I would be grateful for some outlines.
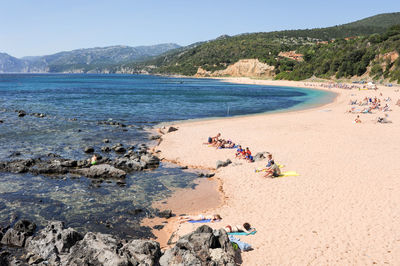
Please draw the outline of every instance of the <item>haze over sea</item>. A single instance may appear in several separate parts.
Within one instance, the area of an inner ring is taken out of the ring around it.
[[[21,158],[29,158],[43,156],[49,153],[54,153],[66,158],[80,159],[89,158],[82,150],[87,146],[93,146],[97,152],[105,156],[114,155],[101,153],[100,148],[106,145],[102,142],[106,137],[112,144],[136,145],[140,143],[148,143],[149,131],[153,126],[163,122],[192,119],[244,115],[281,110],[328,101],[332,95],[327,92],[298,88],[247,85],[226,83],[216,80],[135,75],[43,74],[0,74],[0,120],[4,121],[0,126],[0,161]],[[151,231],[139,227],[137,221],[146,214],[135,216],[131,212],[139,208],[149,208],[152,202],[166,198],[176,187],[191,187],[197,175],[174,166],[163,164],[155,170],[129,174],[123,184],[114,181],[97,184],[86,178],[35,176],[27,174],[0,173],[0,222],[9,220],[12,215],[32,220],[42,226],[46,220],[53,219],[65,221],[66,225],[85,231],[89,230],[112,233],[126,237],[149,236]],[[19,117],[15,110],[24,110],[28,113],[45,113],[47,117],[41,118],[31,116]],[[98,124],[102,121],[113,121],[123,123],[127,127],[122,127]],[[20,156],[10,156],[16,151],[21,152]]]

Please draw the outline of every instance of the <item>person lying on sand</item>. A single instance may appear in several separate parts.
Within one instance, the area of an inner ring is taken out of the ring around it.
[[[357,123],[361,123],[361,121],[359,116],[358,114],[354,122]]]
[[[275,164],[274,160],[271,160],[270,162],[271,166],[266,168],[264,177],[279,177],[281,173],[281,171],[278,165],[276,164]]]
[[[378,117],[377,122],[380,123],[392,123],[392,121],[388,120],[388,114],[384,114],[386,115],[383,117],[384,118]]]
[[[218,214],[209,215],[205,215],[199,214],[201,215],[193,216],[182,216],[179,218],[179,222],[181,223],[189,221],[196,221],[207,220],[211,220],[211,222],[213,222],[217,221],[222,220],[222,217]]]
[[[242,225],[236,225],[230,226],[232,225],[226,225],[224,228],[224,229],[227,233],[238,232],[243,232],[250,233],[256,229],[252,229],[250,224],[246,222]]]

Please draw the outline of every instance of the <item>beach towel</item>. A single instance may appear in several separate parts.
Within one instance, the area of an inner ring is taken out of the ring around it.
[[[249,233],[245,232],[230,232],[226,234],[230,235],[253,235],[258,231],[254,230]]]
[[[192,223],[208,223],[213,221],[210,219],[204,219],[202,220],[190,220],[187,222]],[[219,222],[219,220],[215,220],[214,222]]]
[[[278,177],[284,177],[295,176],[299,176],[299,174],[295,171],[288,171],[281,173],[282,174]]]
[[[230,242],[235,243],[237,244],[239,248],[243,251],[247,251],[252,249],[251,245],[242,241],[239,241],[241,240],[233,236],[229,236],[229,238]]]

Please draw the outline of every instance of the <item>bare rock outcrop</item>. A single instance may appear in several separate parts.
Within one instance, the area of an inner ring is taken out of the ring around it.
[[[223,70],[214,71],[214,72],[204,70],[200,67],[197,72],[195,76],[200,77],[219,77],[223,76],[242,77],[272,77],[276,74],[274,73],[275,67],[261,62],[257,59],[242,59]]]

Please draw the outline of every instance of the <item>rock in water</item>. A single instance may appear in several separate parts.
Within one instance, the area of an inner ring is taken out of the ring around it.
[[[85,147],[84,152],[87,153],[93,153],[94,152],[94,148],[89,146],[90,147]]]
[[[99,165],[92,165],[90,168],[78,169],[74,172],[78,174],[81,174],[87,177],[92,178],[125,178],[126,176],[126,172],[122,170],[116,168],[107,164],[101,164]]]

